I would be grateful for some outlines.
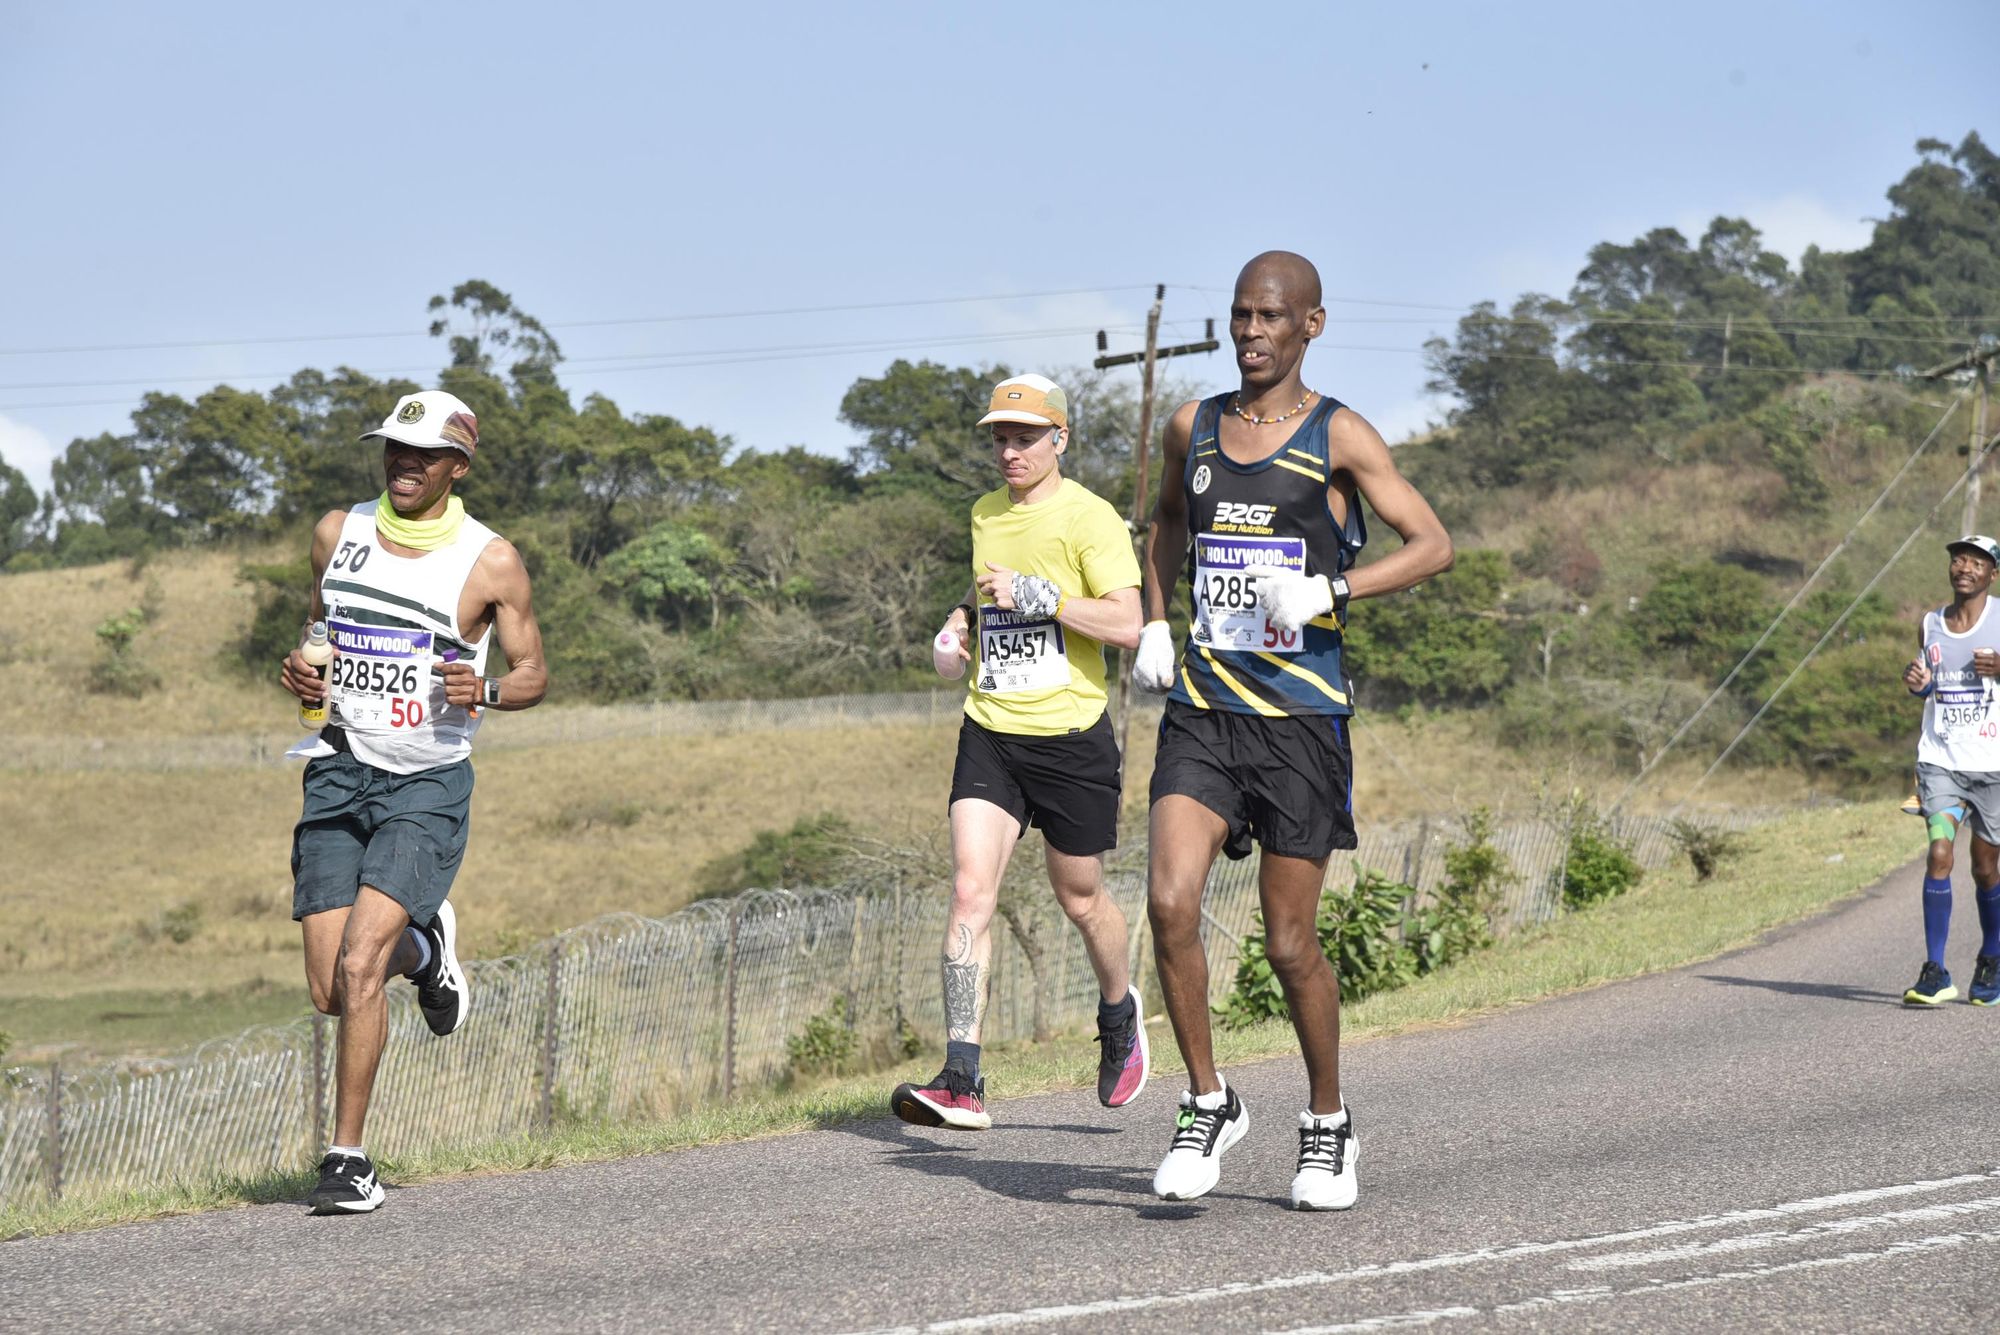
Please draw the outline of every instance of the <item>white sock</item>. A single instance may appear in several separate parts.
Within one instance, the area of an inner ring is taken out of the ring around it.
[[[365,1151],[359,1146],[343,1146],[335,1144],[329,1146],[328,1153],[343,1155],[351,1158],[366,1159]]]
[[[419,963],[406,973],[404,977],[414,977],[421,974],[431,966],[434,952],[427,934],[412,926],[408,926],[405,930],[419,952]]]
[[[1302,1115],[1302,1124],[1305,1119],[1310,1119],[1313,1124],[1323,1129],[1336,1129],[1346,1124],[1348,1120],[1348,1114],[1343,1101],[1343,1106],[1333,1114],[1315,1114],[1308,1109]]]
[[[1197,1095],[1195,1099],[1195,1105],[1204,1110],[1213,1110],[1222,1108],[1226,1105],[1228,1092],[1226,1082],[1222,1082],[1222,1088],[1214,1092]]]

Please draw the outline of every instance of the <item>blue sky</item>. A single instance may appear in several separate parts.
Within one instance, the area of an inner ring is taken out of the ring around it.
[[[1097,327],[1136,347],[1152,282],[1166,282],[1169,340],[1218,313],[1241,261],[1271,246],[1301,250],[1320,265],[1333,317],[1306,379],[1370,415],[1393,440],[1437,415],[1416,349],[1468,302],[1567,288],[1589,245],[1669,224],[1696,232],[1716,213],[1748,216],[1780,251],[1859,245],[1921,137],[1999,136],[1989,78],[2000,9],[1949,2],[1912,19],[1863,3],[1485,6],[953,4],[526,5],[47,4],[0,0],[0,455],[44,486],[49,460],[75,436],[120,430],[144,389],[264,388],[303,365],[425,376],[443,350],[423,335],[426,299],[471,276],[491,280],[556,329],[572,389],[713,427],[747,446],[844,452],[854,437],[836,418],[843,389],[900,355],[1043,370],[1088,361]],[[1173,365],[1206,384],[1233,379],[1222,354]],[[211,346],[87,353],[40,349],[204,340]],[[754,311],[891,302],[934,303],[785,316]],[[397,335],[302,342],[224,342],[360,333]]]

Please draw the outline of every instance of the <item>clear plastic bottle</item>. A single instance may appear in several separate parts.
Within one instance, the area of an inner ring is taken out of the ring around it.
[[[311,623],[306,640],[299,648],[300,657],[310,666],[316,668],[322,681],[326,679],[329,665],[334,657],[335,650],[329,639],[325,621]],[[323,697],[318,703],[300,702],[298,713],[301,726],[312,729],[322,728],[327,722],[329,714],[327,698]]]

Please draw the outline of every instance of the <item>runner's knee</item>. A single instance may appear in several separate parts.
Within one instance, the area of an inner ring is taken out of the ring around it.
[[[994,912],[997,901],[998,887],[984,877],[974,873],[961,871],[954,877],[951,914],[954,921],[978,925],[989,921]]]
[[[1316,931],[1310,927],[1302,929],[1273,926],[1268,933],[1266,944],[1266,957],[1282,983],[1295,983],[1304,981],[1320,970],[1329,966]]]

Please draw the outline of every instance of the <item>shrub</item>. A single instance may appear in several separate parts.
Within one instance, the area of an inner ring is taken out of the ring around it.
[[[848,1022],[845,997],[836,997],[827,1011],[809,1018],[803,1032],[785,1040],[791,1073],[796,1077],[841,1074],[854,1059],[858,1049],[857,1035]]]
[[[1669,837],[1688,856],[1698,880],[1709,880],[1723,861],[1740,854],[1744,846],[1741,835],[1681,819],[1675,819],[1670,826]]]
[[[89,676],[90,689],[102,694],[114,694],[137,698],[160,685],[160,676],[140,659],[134,647],[134,641],[149,619],[142,608],[133,608],[102,623],[94,630],[105,655],[92,667]]]
[[[1409,916],[1404,925],[1404,938],[1413,952],[1417,975],[1424,976],[1493,944],[1492,923],[1504,887],[1517,879],[1505,855],[1491,843],[1495,820],[1490,810],[1481,806],[1464,817],[1465,842],[1449,847],[1444,855],[1446,883],[1432,902]]]
[[[832,811],[800,818],[788,831],[760,831],[742,851],[717,857],[702,868],[698,878],[703,897],[736,893],[747,889],[804,886],[826,887],[845,878],[854,852],[855,829],[847,819]]]
[[[1403,942],[1403,904],[1415,894],[1411,887],[1356,865],[1356,880],[1347,891],[1330,890],[1323,896],[1316,923],[1317,937],[1339,976],[1343,1000],[1351,1004],[1373,993],[1401,987],[1418,975],[1416,952]],[[1235,1028],[1288,1014],[1281,985],[1268,958],[1260,916],[1259,927],[1246,937],[1239,956],[1232,993],[1221,1011],[1224,1024]]]
[[[1578,909],[1624,893],[1640,881],[1644,872],[1632,855],[1629,846],[1614,839],[1602,818],[1586,808],[1579,812],[1571,829],[1563,877],[1563,903],[1566,908]]]

